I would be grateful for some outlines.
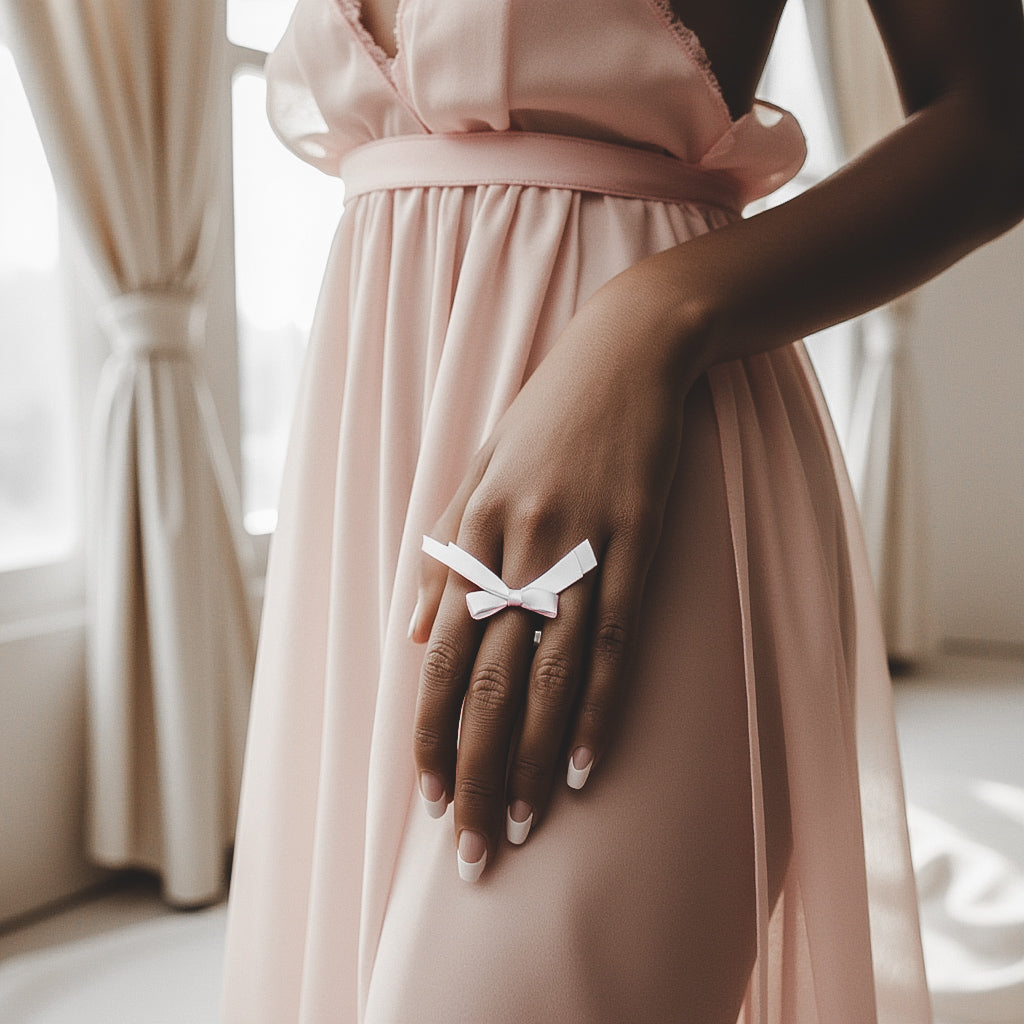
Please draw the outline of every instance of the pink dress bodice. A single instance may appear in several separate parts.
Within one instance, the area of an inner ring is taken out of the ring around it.
[[[396,24],[398,51],[393,59],[386,56],[362,25],[358,0],[316,0],[299,4],[287,36],[268,65],[270,118],[282,140],[303,159],[334,175],[343,157],[358,145],[386,136],[511,130],[583,137],[667,153],[686,163],[733,179],[746,202],[775,190],[797,172],[805,156],[804,138],[791,114],[760,101],[742,118],[733,122],[698,39],[672,16],[665,0],[605,0],[597,18],[592,0],[493,0],[401,0]]]

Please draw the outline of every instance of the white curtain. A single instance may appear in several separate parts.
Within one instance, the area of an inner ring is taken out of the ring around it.
[[[847,421],[838,425],[861,516],[881,607],[888,650],[893,659],[914,660],[932,652],[936,642],[934,620],[929,607],[928,547],[929,529],[923,474],[924,446],[920,437],[913,354],[908,347],[915,300],[911,294],[857,321],[847,365],[851,371]],[[843,159],[852,157],[901,124],[903,116],[896,86],[878,33],[865,0],[804,0],[809,31],[837,147]]]
[[[72,210],[101,284],[100,321],[112,343],[96,399],[89,507],[90,845],[93,858],[107,866],[144,866],[162,875],[166,899],[181,906],[209,902],[223,891],[226,851],[232,840],[255,638],[244,582],[246,551],[226,449],[196,354],[204,342],[204,284],[215,230],[214,149],[218,111],[224,91],[222,3],[171,0],[3,0],[16,57],[62,197]]]

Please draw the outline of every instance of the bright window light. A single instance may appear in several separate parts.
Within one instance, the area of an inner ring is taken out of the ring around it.
[[[10,51],[0,38],[0,572],[64,560],[75,546],[80,529],[75,469],[73,364],[60,268],[60,244],[56,192],[27,101]]]
[[[296,0],[227,0],[227,33],[229,41],[237,45],[268,52],[273,48],[283,34]]]
[[[236,296],[240,353],[243,479],[243,497],[246,529],[253,534],[270,533],[276,522],[277,497],[295,390],[329,247],[342,209],[343,191],[340,181],[322,174],[290,154],[274,136],[265,117],[265,82],[260,74],[238,73],[233,84],[233,138]]]

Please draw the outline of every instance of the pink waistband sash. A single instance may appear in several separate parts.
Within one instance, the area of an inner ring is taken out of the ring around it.
[[[349,199],[372,191],[430,187],[461,187],[498,184],[564,189],[671,203],[699,203],[737,212],[742,208],[737,187],[727,178],[661,153],[608,142],[552,134],[509,131],[484,131],[471,133],[407,135],[383,138],[359,146],[341,159],[340,172]]]

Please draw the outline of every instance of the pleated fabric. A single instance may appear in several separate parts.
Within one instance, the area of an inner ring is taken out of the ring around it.
[[[929,1018],[885,658],[853,503],[823,402],[800,344],[713,368],[686,398],[683,448],[643,606],[639,654],[614,744],[581,793],[557,786],[549,813],[522,849],[502,848],[477,886],[459,881],[450,819],[431,821],[419,805],[410,743],[421,650],[405,638],[415,599],[419,546],[459,484],[474,454],[578,307],[609,278],[645,257],[725,224],[737,214],[699,202],[676,203],[509,183],[371,189],[348,201],[329,261],[300,391],[269,571],[231,896],[224,1017],[228,1024],[679,1022],[782,1024],[924,1024]],[[770,191],[796,172],[804,150],[791,116],[763,105],[732,122],[697,40],[656,0],[501,0],[403,0],[398,16],[399,57],[387,61],[362,29],[354,0],[302,0],[268,68],[271,117],[285,143],[331,174],[356,147],[382,137],[514,130],[576,136],[663,153],[728,182],[743,202]]]

